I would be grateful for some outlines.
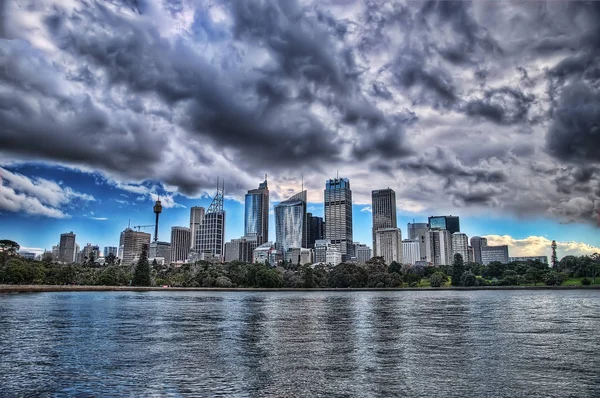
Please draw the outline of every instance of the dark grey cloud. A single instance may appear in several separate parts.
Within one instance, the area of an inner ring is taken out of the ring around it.
[[[526,95],[518,89],[507,87],[500,87],[502,88],[485,90],[483,98],[469,101],[465,106],[465,112],[470,116],[479,116],[490,120],[499,124],[508,124],[521,123],[527,120],[527,115],[532,103],[536,98],[532,95]]]

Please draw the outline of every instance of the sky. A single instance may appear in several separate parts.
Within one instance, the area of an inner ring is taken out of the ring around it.
[[[463,233],[487,236],[491,244],[509,244],[511,255],[549,255],[551,240],[558,240],[558,256],[600,253],[600,2],[405,2],[334,0],[325,1],[87,0],[7,0],[0,3],[0,187],[0,238],[16,240],[26,249],[51,249],[62,232],[75,231],[79,245],[117,246],[120,231],[128,226],[154,224],[153,202],[159,194],[163,205],[158,238],[168,240],[173,225],[189,225],[189,207],[196,205],[208,207],[219,177],[225,180],[226,240],[243,235],[243,198],[246,191],[257,187],[267,174],[273,205],[305,187],[313,214],[322,215],[324,181],[337,175],[350,179],[353,194],[354,240],[371,245],[370,190],[390,187],[396,191],[399,225],[405,238],[407,221],[425,222],[430,215],[459,215]],[[269,236],[274,239],[273,215]]]

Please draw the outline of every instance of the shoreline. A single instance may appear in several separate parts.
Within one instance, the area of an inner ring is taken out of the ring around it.
[[[47,292],[89,292],[136,291],[140,292],[155,291],[161,291],[220,292],[350,292],[373,291],[462,291],[485,290],[600,290],[600,285],[586,286],[547,286],[543,285],[535,286],[485,286],[463,287],[444,287],[434,288],[430,287],[384,288],[221,288],[199,287],[158,287],[114,286],[58,285],[0,285],[0,294],[5,293],[24,293]]]

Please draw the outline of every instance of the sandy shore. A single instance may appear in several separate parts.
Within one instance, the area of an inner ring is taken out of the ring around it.
[[[54,292],[75,292],[80,291],[84,292],[95,291],[186,291],[213,292],[225,292],[229,291],[256,292],[314,291],[337,292],[370,291],[429,291],[433,290],[437,291],[460,290],[565,290],[588,289],[596,290],[600,289],[600,285],[592,286],[487,286],[470,287],[416,288],[343,288],[338,289],[334,288],[301,289],[289,288],[265,289],[267,288],[199,288],[165,287],[104,286],[55,285],[54,285],[0,285],[0,293]]]

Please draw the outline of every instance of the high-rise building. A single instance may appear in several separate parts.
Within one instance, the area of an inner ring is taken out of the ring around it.
[[[457,232],[452,234],[452,260],[455,254],[460,254],[465,264],[469,261],[469,243],[467,235],[463,233]]]
[[[171,262],[183,262],[187,260],[190,251],[191,229],[186,227],[179,226],[175,226],[171,228],[171,256],[170,258]]]
[[[253,261],[253,254],[255,249],[259,246],[257,242],[258,236],[247,236],[237,239],[233,239],[229,242],[225,243],[225,262],[240,261],[250,263]]]
[[[451,216],[433,216],[429,217],[428,221],[429,227],[432,230],[440,229],[444,229],[448,230],[452,234],[460,231],[460,226],[459,217],[450,215]]]
[[[314,248],[315,242],[316,240],[320,240],[324,239],[325,225],[322,217],[318,217],[314,216],[310,213],[307,213],[308,227],[308,235],[307,246],[310,248]]]
[[[195,251],[202,256],[223,259],[225,238],[225,212],[223,208],[224,194],[224,186],[220,187],[217,182],[217,192],[205,215],[202,223],[196,233],[196,238]]]
[[[54,261],[59,261],[60,250],[60,246],[58,245],[54,245],[56,246],[52,246],[52,256]]]
[[[487,246],[487,239],[482,237],[477,236],[473,236],[470,240],[471,245],[473,249],[474,255],[474,262],[481,264],[483,264],[482,261],[482,254],[481,250],[482,248]]]
[[[59,256],[58,261],[67,264],[75,262],[76,258],[76,235],[72,232],[61,234],[60,238],[59,249]]]
[[[474,263],[475,261],[474,256],[474,252],[473,247],[469,245],[468,248],[468,263]]]
[[[256,242],[260,245],[268,241],[269,213],[269,193],[266,176],[264,182],[259,184],[258,189],[249,190],[245,197],[245,215],[244,220],[245,236],[256,236]]]
[[[336,246],[342,254],[343,261],[350,259],[353,255],[353,228],[352,205],[352,192],[348,178],[335,178],[327,181],[324,193],[325,225],[325,238],[331,241],[332,245]]]
[[[452,236],[449,230],[443,229],[436,229],[429,231],[427,241],[427,249],[428,251],[427,256],[435,266],[448,265],[452,265]]]
[[[414,265],[416,262],[421,261],[420,246],[419,242],[407,239],[402,241],[402,245],[403,261],[404,264]]]
[[[509,262],[522,262],[535,261],[539,261],[544,264],[548,264],[548,257],[546,256],[523,256],[519,257],[509,257]]]
[[[150,243],[149,247],[148,258],[151,259],[155,259],[160,258],[164,259],[167,264],[171,262],[171,245],[169,242],[155,241]]]
[[[87,243],[84,247],[82,251],[82,259],[85,261],[89,261],[92,255],[93,255],[94,260],[97,260],[100,256],[100,250],[99,246],[95,245],[90,244],[92,243]]]
[[[420,260],[425,261],[432,262],[432,260],[427,258],[427,238],[429,230],[429,225],[426,223],[408,223],[407,227],[408,231],[408,239],[419,243]]]
[[[372,239],[374,251],[374,256],[381,256],[377,251],[376,238],[376,233],[379,229],[386,228],[397,228],[396,201],[395,191],[389,188],[385,189],[377,190],[372,190]]]
[[[373,257],[371,248],[365,244],[360,244],[362,243],[355,242],[354,247],[354,251],[357,263],[360,264],[365,264]]]
[[[121,265],[129,266],[134,263],[134,259],[139,257],[142,253],[143,245],[149,245],[151,240],[151,234],[139,231],[135,231],[130,228],[126,228],[120,235],[119,252],[119,256],[121,259]]]
[[[104,247],[104,252],[103,250],[104,256],[104,257],[108,257],[108,255],[113,254],[114,256],[118,256],[118,248],[116,247],[112,247]]]
[[[402,238],[400,228],[379,228],[376,233],[376,252],[378,257],[382,257],[387,265],[389,265],[394,262],[402,263],[403,259],[402,254]]]
[[[499,262],[506,265],[509,261],[509,254],[507,245],[501,245],[499,246],[486,246],[481,248],[482,264],[487,265],[493,262]]]
[[[190,249],[194,249],[196,242],[196,235],[199,228],[203,221],[205,214],[205,208],[198,206],[193,206],[190,210],[190,226],[191,236]]]
[[[308,248],[291,248],[285,252],[284,257],[284,261],[289,264],[298,264],[302,265],[307,263],[309,264],[313,262],[313,250]]]
[[[307,218],[307,214],[306,210],[307,206],[307,191],[303,191],[281,202],[275,206],[276,247],[283,255],[289,248],[296,248],[307,247],[308,233]]]

